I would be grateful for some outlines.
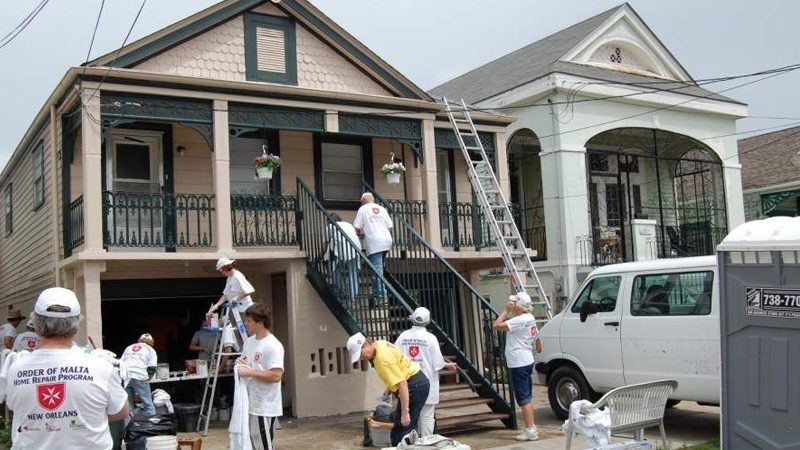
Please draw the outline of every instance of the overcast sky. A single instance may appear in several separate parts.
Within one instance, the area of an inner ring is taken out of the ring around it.
[[[418,85],[427,90],[451,78],[593,15],[620,4],[618,0],[497,0],[493,1],[461,0],[311,0],[315,5]],[[631,0],[632,6],[695,79],[701,79],[740,74],[800,63],[800,32],[796,21],[800,14],[800,2],[775,0],[729,0],[722,2],[711,0]],[[51,0],[31,24],[14,40],[0,50],[0,86],[3,102],[0,112],[0,167],[4,165],[40,108],[68,67],[82,63],[85,59],[101,0]],[[727,96],[749,104],[750,116],[790,117],[786,120],[746,119],[738,121],[738,130],[743,131],[800,122],[800,70],[726,92]],[[121,43],[141,3],[137,0],[106,0],[92,57],[115,50]],[[145,7],[130,40],[135,40],[215,3],[215,0],[150,0]],[[0,22],[0,37],[11,31],[39,4],[40,0],[3,0]],[[725,90],[729,85],[706,85],[711,90]]]

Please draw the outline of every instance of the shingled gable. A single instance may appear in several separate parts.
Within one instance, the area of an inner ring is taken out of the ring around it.
[[[671,90],[682,94],[727,102],[740,103],[698,87],[676,59],[647,26],[629,4],[625,3],[580,22],[499,58],[429,90],[430,95],[437,97],[464,98],[468,103],[476,104],[554,73],[568,74],[585,78],[628,84],[642,83],[649,89]],[[640,25],[642,34],[650,38],[653,47],[659,47],[672,69],[668,77],[656,78],[640,74],[606,68],[602,66],[573,62],[590,40],[598,39],[597,33],[625,18]],[[673,78],[676,83],[651,84],[655,80],[666,81]]]
[[[430,96],[388,64],[310,3],[305,0],[283,0],[277,3],[267,0],[226,0],[138,40],[122,48],[119,52],[115,51],[102,56],[88,63],[89,66],[96,66],[122,68],[132,68],[221,25],[263,4],[273,5],[287,16],[295,20],[298,27],[303,27],[360,71],[386,90],[392,95],[405,98],[431,101]]]

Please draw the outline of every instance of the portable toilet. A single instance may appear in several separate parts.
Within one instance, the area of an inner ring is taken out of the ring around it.
[[[743,224],[731,232],[717,248],[720,281],[721,379],[721,429],[722,449],[775,449],[800,448],[800,383],[795,382],[800,378],[800,217],[775,217]]]

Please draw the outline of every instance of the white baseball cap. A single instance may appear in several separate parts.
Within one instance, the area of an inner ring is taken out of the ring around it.
[[[154,341],[154,340],[151,334],[149,333],[143,333],[139,338],[139,342],[146,339],[147,340]]]
[[[46,317],[63,318],[80,316],[81,310],[79,302],[74,292],[68,289],[59,287],[45,289],[39,296],[34,309],[35,314]],[[61,306],[69,309],[69,311],[62,312],[48,311],[51,306]]]
[[[418,307],[414,311],[409,317],[415,325],[426,325],[430,323],[430,312],[427,308],[423,307]]]
[[[532,301],[530,297],[527,293],[523,292],[518,292],[517,294],[512,296],[514,301],[520,305],[523,306],[531,305]]]
[[[359,332],[351,336],[350,336],[347,342],[347,348],[350,355],[351,364],[355,363],[359,360],[361,355],[361,351],[366,340],[365,336]]]
[[[216,270],[219,271],[224,267],[232,264],[236,261],[225,257],[220,257],[216,263]]]

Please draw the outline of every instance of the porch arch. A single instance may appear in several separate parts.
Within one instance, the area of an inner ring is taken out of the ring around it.
[[[715,246],[727,233],[727,220],[722,161],[710,147],[694,138],[678,133],[658,129],[629,127],[607,130],[593,136],[585,143],[593,264],[601,264],[628,261],[713,254]]]
[[[527,128],[523,128],[515,131],[511,136],[507,145],[508,163],[510,186],[510,202],[516,207],[515,216],[516,221],[527,247],[534,249],[537,253],[536,260],[547,260],[547,252],[545,214],[543,195],[541,155],[541,145],[538,137],[535,132]]]

